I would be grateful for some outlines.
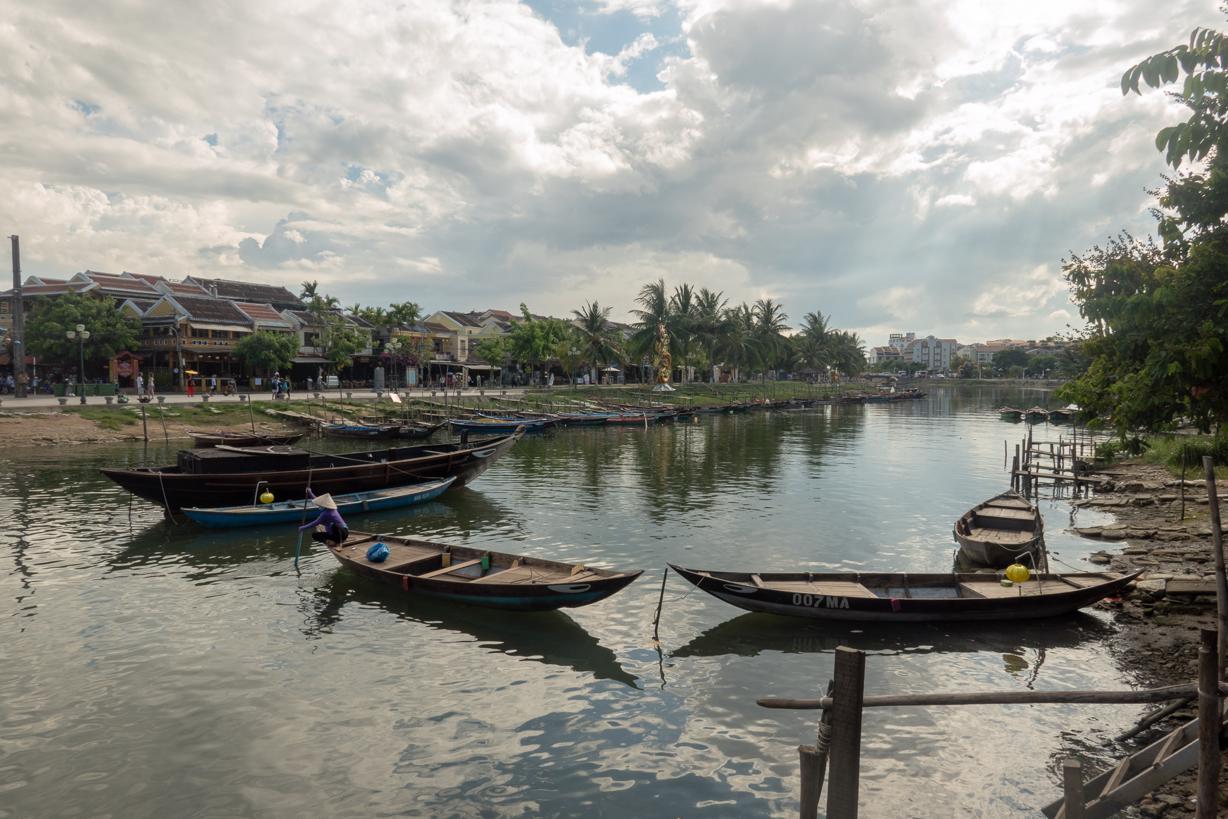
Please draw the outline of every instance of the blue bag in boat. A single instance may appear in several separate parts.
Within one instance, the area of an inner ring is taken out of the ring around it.
[[[388,547],[382,542],[376,542],[366,551],[366,557],[368,561],[377,563],[382,562],[387,559],[390,553]]]

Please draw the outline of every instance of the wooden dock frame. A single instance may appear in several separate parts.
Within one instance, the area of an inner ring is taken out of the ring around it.
[[[1199,653],[1199,680],[1194,683],[1151,689],[1116,691],[1015,691],[880,695],[864,695],[865,652],[842,646],[835,651],[835,669],[828,696],[817,699],[758,698],[759,706],[777,709],[823,710],[819,731],[820,748],[799,747],[803,770],[800,815],[804,819],[816,818],[823,784],[822,761],[828,764],[828,788],[827,817],[857,819],[862,715],[864,708],[1038,703],[1124,704],[1159,703],[1198,697],[1200,719],[1180,727],[1155,744],[1123,759],[1117,766],[1085,784],[1080,763],[1071,759],[1063,762],[1063,798],[1045,808],[1045,814],[1053,819],[1094,819],[1113,815],[1121,808],[1198,763],[1198,819],[1215,819],[1215,796],[1221,765],[1219,742],[1225,732],[1224,705],[1228,687],[1219,677],[1218,634],[1206,629],[1201,634]],[[824,724],[830,725],[830,753],[826,753]]]

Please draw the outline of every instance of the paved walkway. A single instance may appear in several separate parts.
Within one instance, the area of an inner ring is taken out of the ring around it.
[[[57,396],[40,395],[21,398],[10,395],[0,395],[0,410],[43,409],[58,408],[62,404]],[[459,394],[462,398],[478,397],[484,392],[485,396],[514,397],[523,396],[524,388],[511,388],[479,391],[475,389],[448,392],[449,399]],[[347,391],[331,390],[320,395],[335,400],[377,400],[377,395],[372,389]],[[178,392],[158,396],[166,405],[181,404],[202,404],[202,396],[198,394],[191,397]],[[408,393],[401,391],[402,397],[431,399],[442,401],[444,394],[442,390],[413,390]],[[219,394],[210,398],[208,403],[240,403],[240,395],[223,396]],[[301,391],[291,394],[291,403],[316,400],[311,392]],[[106,399],[101,396],[86,396],[86,406],[106,406]],[[254,401],[271,401],[270,392],[260,391],[250,394]],[[80,406],[80,396],[67,397],[66,406]],[[129,407],[137,402],[135,396],[129,396]],[[115,404],[113,399],[112,406],[125,406]],[[559,387],[560,395],[564,388]]]

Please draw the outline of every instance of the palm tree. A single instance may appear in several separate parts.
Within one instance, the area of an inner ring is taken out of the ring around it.
[[[724,312],[723,321],[726,331],[720,338],[716,347],[716,354],[720,355],[733,366],[735,381],[739,376],[739,371],[742,365],[753,364],[757,350],[755,340],[755,318],[752,308],[745,303]]]
[[[684,283],[675,288],[669,302],[670,314],[668,324],[672,343],[670,347],[676,347],[679,352],[679,362],[683,376],[683,383],[687,381],[688,367],[697,314],[695,292],[690,284]]]
[[[631,311],[637,318],[637,329],[631,337],[629,345],[631,353],[640,360],[651,355],[655,343],[658,324],[664,323],[668,328],[670,315],[670,304],[664,280],[660,279],[643,286],[636,300],[644,308]]]
[[[776,366],[787,344],[784,331],[789,329],[786,323],[788,317],[783,311],[783,307],[772,298],[758,299],[752,309],[755,325],[755,340],[759,350],[759,354],[766,370]]]
[[[301,282],[301,290],[299,298],[306,302],[313,302],[318,296],[318,282],[314,280],[310,281],[305,281]]]
[[[615,332],[608,320],[611,308],[601,308],[596,300],[585,304],[581,310],[572,310],[576,320],[574,324],[581,358],[589,363],[594,372],[594,383],[599,383],[600,377],[598,370],[601,364],[607,364],[612,360],[621,358],[621,351],[615,337]]]
[[[392,303],[388,311],[389,320],[399,327],[412,327],[422,319],[422,308],[416,303],[412,302]]]
[[[727,303],[722,292],[714,292],[701,287],[696,298],[696,316],[694,324],[694,334],[706,353],[709,370],[716,365],[715,351],[718,343],[727,329],[726,312],[725,308]]]
[[[840,371],[849,376],[856,375],[863,371],[866,365],[864,344],[856,332],[838,331],[833,334],[833,341],[831,349],[832,365]]]

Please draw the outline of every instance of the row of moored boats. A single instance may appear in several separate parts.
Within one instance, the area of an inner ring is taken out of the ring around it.
[[[311,494],[327,493],[346,517],[426,503],[475,480],[521,439],[524,423],[516,431],[500,436],[345,453],[316,453],[288,445],[241,446],[234,437],[213,446],[180,451],[175,465],[102,470],[106,476],[134,494],[162,506],[168,516],[183,514],[201,525],[226,528],[304,521],[309,512]],[[819,619],[908,621],[1009,619],[1067,614],[1120,591],[1137,575],[1114,573],[1031,574],[1015,583],[994,572],[957,572],[941,574],[775,572],[732,572],[670,565],[673,571],[707,593],[743,609]],[[583,606],[610,596],[634,581],[641,570],[624,571],[356,530],[342,544],[328,543],[330,554],[350,569],[410,593],[501,609],[536,610]],[[1043,548],[1043,521],[1036,507],[1012,491],[977,505],[956,522],[954,534],[967,560],[991,567],[1012,563]]]

